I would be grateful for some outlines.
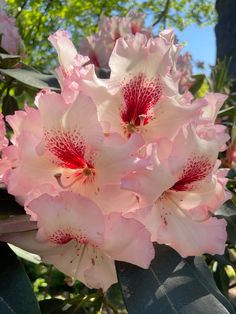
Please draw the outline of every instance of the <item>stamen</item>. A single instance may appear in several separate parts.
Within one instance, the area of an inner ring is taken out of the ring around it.
[[[70,183],[71,184],[65,185],[63,184],[61,178],[62,174],[55,174],[54,176],[56,179],[60,187],[64,189],[67,189],[74,185],[74,184],[79,180],[81,179],[78,177],[74,179],[75,180]]]

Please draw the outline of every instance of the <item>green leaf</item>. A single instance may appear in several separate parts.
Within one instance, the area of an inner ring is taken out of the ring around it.
[[[55,76],[51,74],[44,74],[37,71],[36,70],[25,65],[21,65],[23,66],[21,68],[13,69],[4,69],[0,68],[0,72],[3,74],[15,79],[20,82],[34,88],[39,89],[49,88],[53,90],[58,91],[60,90],[59,84]]]
[[[11,313],[20,314],[25,314],[27,313],[38,314],[40,313],[38,304],[32,289],[31,284],[25,272],[23,267],[20,262],[15,255],[5,243],[0,243],[0,257],[1,255],[0,264],[0,313],[7,314],[13,314]]]
[[[220,217],[224,218],[227,222],[227,228],[228,242],[230,242],[232,244],[236,244],[236,208],[232,201],[229,200],[218,209],[215,214],[219,217]]]
[[[235,113],[235,106],[231,106],[231,107],[226,108],[219,111],[217,116],[220,117],[222,117],[230,115],[234,115]]]
[[[8,194],[7,190],[3,189],[0,188],[0,219],[10,217],[8,216],[16,215],[20,215],[25,214],[25,210],[24,209],[20,204],[16,202],[14,196]]]
[[[18,59],[21,57],[18,55],[12,55],[4,53],[0,53],[0,60],[13,59]]]
[[[51,314],[57,312],[59,313],[63,311],[61,310],[65,304],[65,301],[60,299],[53,298],[53,299],[44,300],[39,302],[40,308],[42,314]],[[64,312],[67,313],[67,311]]]
[[[155,313],[162,314],[175,314],[179,313],[184,314],[196,314],[200,313],[209,314],[231,314],[235,313],[233,308],[229,301],[220,293],[206,264],[200,257],[190,258],[184,259],[174,250],[167,246],[155,244],[156,256],[148,270],[145,270],[133,265],[122,262],[116,262],[116,266],[119,280],[122,288],[124,298],[129,314],[135,314],[139,313],[146,314],[151,314]]]
[[[18,108],[17,102],[15,98],[14,97],[9,95],[5,95],[3,98],[2,103],[2,112],[4,116],[9,115],[13,115]]]
[[[199,75],[193,75],[192,77],[195,81],[193,85],[191,86],[190,91],[193,95],[193,96],[197,96],[198,91],[200,90],[203,84],[205,79],[205,75],[201,74],[197,74]]]
[[[39,255],[34,254],[26,251],[18,247],[11,244],[9,244],[10,247],[17,256],[21,258],[31,262],[31,263],[38,264],[42,262],[42,261]]]
[[[5,53],[1,53],[0,51],[0,67],[5,69],[10,68],[12,67],[20,61],[20,56],[18,55],[10,55]]]
[[[218,263],[216,271],[213,273],[215,281],[216,281],[217,285],[222,293],[226,296],[228,295],[229,284],[230,280],[225,270],[225,267],[223,265],[219,264]]]
[[[99,292],[95,293],[86,295],[82,295],[82,294],[77,296],[72,299],[63,300],[54,298],[46,300],[41,301],[39,302],[40,308],[42,314],[77,314],[96,313],[100,310],[103,300],[103,295]]]

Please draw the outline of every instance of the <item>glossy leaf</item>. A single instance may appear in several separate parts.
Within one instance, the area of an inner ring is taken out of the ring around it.
[[[26,260],[35,264],[38,264],[42,262],[42,261],[39,255],[34,254],[24,250],[18,247],[11,244],[9,244],[10,247],[17,256],[21,258]]]
[[[9,314],[24,314],[29,313],[38,314],[40,313],[38,304],[35,296],[32,289],[31,284],[25,272],[23,267],[17,257],[5,243],[0,243],[0,253],[1,257],[0,262],[0,313]]]
[[[197,74],[199,75],[193,75],[193,77],[192,77],[195,81],[193,85],[191,86],[190,91],[193,95],[193,96],[197,96],[198,91],[200,90],[202,85],[203,85],[205,79],[205,75],[201,74]]]
[[[13,96],[7,95],[3,97],[2,104],[2,112],[4,116],[9,115],[13,115],[16,110],[18,110],[18,107],[16,99]]]
[[[225,219],[226,219],[227,223],[227,227],[228,241],[232,244],[236,244],[236,208],[232,201],[228,201],[220,207],[216,212],[216,215]]]
[[[24,208],[18,203],[17,203],[13,195],[8,194],[7,190],[3,189],[0,188],[0,219],[10,217],[8,216],[16,215],[20,215],[25,214]]]
[[[167,246],[155,244],[156,256],[148,270],[145,270],[133,265],[121,262],[116,263],[119,281],[122,288],[124,298],[129,314],[135,314],[139,313],[146,314],[151,314],[155,313],[162,314],[174,314],[178,313],[185,314],[213,314],[218,314],[235,313],[233,307],[229,302],[219,291],[215,284],[212,276],[205,262],[200,257],[183,259],[176,251]]]
[[[16,64],[20,60],[20,56],[18,55],[10,55],[5,53],[1,53],[0,51],[0,67],[6,69],[6,68],[10,68]]]
[[[55,76],[51,74],[44,74],[37,71],[32,68],[29,67],[24,65],[23,64],[21,68],[13,69],[0,69],[1,73],[15,79],[20,82],[34,88],[39,89],[49,88],[53,90],[58,91],[60,90],[59,84]]]
[[[231,107],[226,108],[219,111],[218,116],[218,117],[222,117],[230,115],[234,115],[235,113],[235,106],[231,106]]]
[[[82,294],[77,296],[72,299],[62,300],[54,298],[48,300],[44,300],[39,302],[41,311],[42,314],[84,314],[88,313],[87,309],[89,309],[89,313],[99,313],[102,305],[103,299],[103,294],[98,291],[97,293],[86,295],[82,295]]]

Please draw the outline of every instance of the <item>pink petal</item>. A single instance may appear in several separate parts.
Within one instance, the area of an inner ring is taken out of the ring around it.
[[[39,142],[38,138],[34,136],[34,134],[28,132],[24,132],[18,137],[17,158],[18,158],[17,165],[14,169],[12,169],[8,175],[8,190],[11,194],[16,195],[26,195],[35,188],[38,188],[40,184],[44,184],[46,183],[54,185],[57,183],[54,177],[55,172],[55,166],[46,158],[38,156],[36,152],[36,148]]]
[[[101,184],[119,184],[120,180],[123,175],[132,171],[136,168],[135,162],[138,158],[134,155],[137,153],[138,149],[142,147],[144,143],[142,137],[138,134],[133,134],[127,142],[118,143],[116,138],[112,137],[105,140],[104,145],[97,158],[95,168],[97,169],[98,179]]]
[[[26,106],[24,112],[23,110],[19,110],[15,111],[14,115],[8,115],[5,120],[9,123],[12,128],[14,132],[13,136],[11,137],[11,141],[15,146],[17,143],[17,139],[23,131],[29,132],[33,134],[38,137],[42,137],[42,127],[40,115],[39,111],[36,109]]]
[[[43,261],[46,263],[52,264],[67,275],[79,280],[90,288],[101,289],[105,291],[113,284],[117,282],[116,272],[113,260],[107,256],[100,250],[89,245],[80,245],[74,240],[62,245],[59,245],[48,241],[44,242],[40,242],[36,240],[36,231],[29,231],[17,233],[19,232],[4,234],[0,235],[0,240],[6,242],[13,244],[30,252],[40,255]]]
[[[157,238],[157,242],[167,244],[169,245],[179,252],[183,257],[200,255],[204,253],[217,254],[224,254],[225,242],[227,237],[226,228],[226,221],[222,219],[213,218],[200,222],[192,219],[181,210],[168,197],[164,200],[159,200],[157,204],[153,209],[159,212],[159,221],[156,221]]]
[[[157,198],[161,196],[163,192],[169,189],[175,183],[175,179],[166,166],[165,168],[165,162],[161,162],[158,157],[158,145],[152,145],[151,147],[152,149],[150,157],[151,165],[142,169],[137,169],[136,172],[126,175],[121,181],[121,187],[126,190],[130,190],[137,193],[140,198],[140,206],[146,206],[152,204]],[[162,152],[162,158],[164,153]]]
[[[103,242],[104,219],[98,207],[90,200],[77,194],[74,194],[70,192],[63,192],[58,195],[60,196],[53,197],[45,194],[34,200],[28,204],[28,208],[37,215],[39,231],[37,237],[38,241],[46,241],[48,240],[54,243],[63,244],[68,242],[73,239],[75,239],[80,243],[93,243],[97,245]]]
[[[49,254],[45,254],[43,258],[44,262],[52,264],[58,268],[59,270],[72,277],[79,280],[83,283],[90,288],[101,289],[105,291],[113,284],[117,282],[116,272],[115,270],[114,261],[103,253],[103,252],[88,245],[79,247],[76,245],[74,241],[73,241],[61,246],[60,251],[54,249],[55,253],[53,255],[53,251]]]
[[[74,60],[77,54],[77,52],[73,44],[70,40],[69,38],[69,34],[65,31],[61,30],[58,30],[57,32],[50,36],[49,35],[49,40],[57,51],[60,65],[67,71],[71,70],[73,66]]]
[[[103,248],[110,256],[116,260],[132,263],[139,266],[144,268],[148,268],[151,261],[154,257],[154,251],[153,246],[150,240],[150,234],[141,223],[133,219],[124,218],[119,213],[114,213],[107,216],[106,221],[106,229],[104,237],[104,244]]]
[[[208,93],[202,99],[196,100],[199,101],[204,101],[208,104],[204,107],[203,113],[203,117],[211,119],[212,122],[214,123],[216,119],[218,112],[228,97],[228,96],[223,94],[217,93]]]
[[[62,128],[65,130],[71,131],[79,130],[80,134],[84,138],[86,143],[87,143],[95,148],[99,148],[103,141],[103,133],[102,128],[98,120],[97,111],[96,107],[91,98],[87,96],[82,93],[80,93],[75,101],[71,107],[66,113],[62,120]]]

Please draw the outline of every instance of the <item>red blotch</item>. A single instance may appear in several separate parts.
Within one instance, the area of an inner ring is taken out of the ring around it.
[[[213,169],[213,165],[212,164],[207,157],[203,156],[194,156],[190,158],[189,158],[181,176],[180,180],[172,187],[172,189],[178,191],[182,191],[191,190],[192,188],[192,183],[197,182],[195,181],[200,181],[206,178],[212,170]]]
[[[54,233],[50,235],[49,240],[54,243],[59,244],[65,244],[72,240],[73,239],[77,241],[78,243],[82,244],[86,244],[89,242],[87,237],[84,233],[80,232],[77,231],[76,233],[74,232],[69,228],[65,229],[63,229],[55,231]]]
[[[122,90],[124,101],[124,103],[121,115],[123,122],[132,124],[138,126],[141,124],[139,115],[145,115],[146,117],[142,120],[143,124],[147,124],[152,117],[148,114],[150,109],[157,103],[161,96],[161,85],[159,79],[155,78],[150,79],[146,77],[143,73],[142,73],[132,78],[127,84],[126,82],[122,88]]]
[[[72,132],[66,131],[68,132],[56,131],[50,131],[45,133],[46,145],[47,149],[58,159],[57,164],[62,167],[66,168],[75,169],[80,169],[88,167],[92,167],[92,165],[88,163],[85,159],[85,143],[83,139],[77,131]]]
[[[65,244],[72,240],[73,238],[69,231],[62,230],[58,230],[55,232],[51,235],[50,234],[49,240],[54,243],[59,244]]]

